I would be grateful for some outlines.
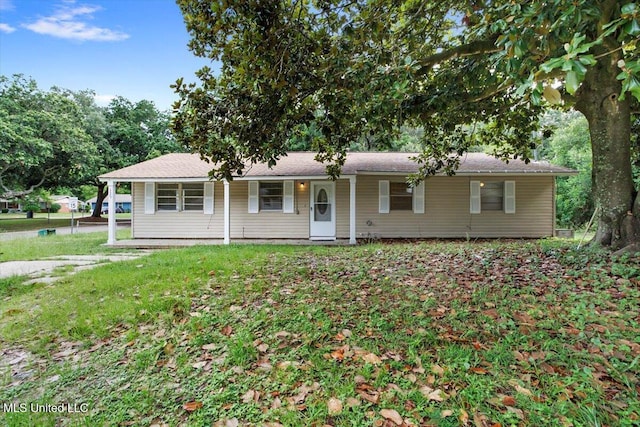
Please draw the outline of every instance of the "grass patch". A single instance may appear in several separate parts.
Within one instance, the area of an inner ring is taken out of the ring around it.
[[[33,218],[27,219],[25,213],[17,214],[0,214],[0,233],[46,229],[61,227],[71,227],[71,213],[52,213],[48,218],[46,213],[35,213]],[[130,219],[132,214],[116,214],[116,219]],[[88,216],[88,214],[81,214],[75,213],[73,221],[82,220],[83,216]]]
[[[107,232],[96,232],[94,233],[78,233],[71,235],[52,235],[44,237],[31,237],[8,240],[4,241],[0,240],[0,262],[13,261],[42,259],[48,257],[66,255],[84,255],[100,253],[122,252],[122,249],[118,250],[110,248],[104,246],[107,240]],[[130,237],[130,230],[127,229],[117,230],[117,238],[124,239]]]
[[[49,221],[46,217],[42,218],[35,218],[35,217],[31,219],[21,218],[0,218],[0,233],[46,229],[50,229],[60,227],[70,227],[70,219],[56,218],[51,218]]]
[[[608,254],[593,250],[577,251],[569,243],[550,240],[541,242],[374,245],[344,248],[256,246],[198,247],[161,251],[135,261],[112,264],[65,279],[55,285],[14,293],[0,302],[0,333],[3,352],[14,359],[23,354],[25,360],[0,373],[0,401],[87,404],[87,413],[59,414],[43,420],[41,424],[102,425],[147,425],[157,423],[199,425],[236,420],[241,425],[380,425],[401,418],[408,425],[457,426],[461,424],[556,426],[636,425],[639,419],[640,333],[640,266],[637,259],[610,260]],[[25,414],[3,414],[5,422],[29,424]]]

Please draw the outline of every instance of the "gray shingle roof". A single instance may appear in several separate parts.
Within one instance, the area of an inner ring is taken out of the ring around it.
[[[112,180],[125,181],[129,180],[180,179],[208,178],[208,173],[215,165],[202,160],[198,154],[180,153],[172,153],[134,165],[110,172],[100,176],[101,180]],[[550,164],[546,162],[531,162],[527,164],[521,160],[511,160],[508,164],[485,153],[467,153],[462,158],[460,166],[457,171],[457,175],[480,174],[534,174],[563,175],[576,173],[575,170]],[[348,154],[346,162],[342,170],[342,175],[352,175],[372,173],[398,173],[407,174],[417,172],[418,164],[409,158],[416,154],[393,152],[353,152]],[[279,176],[288,177],[302,176],[309,177],[326,177],[325,165],[315,160],[315,153],[307,152],[291,152],[286,157],[282,157],[272,169],[263,164],[255,164],[245,169],[245,178],[273,177]]]

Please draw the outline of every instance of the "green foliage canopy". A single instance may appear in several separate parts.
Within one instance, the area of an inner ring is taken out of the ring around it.
[[[631,0],[482,1],[478,0],[428,2],[412,0],[290,0],[229,2],[222,0],[177,0],[192,38],[189,46],[196,55],[223,62],[219,75],[207,66],[197,72],[202,85],[186,84],[180,78],[174,87],[181,100],[175,104],[173,127],[177,137],[216,164],[213,177],[231,179],[252,162],[274,163],[286,153],[287,143],[300,127],[313,125],[320,135],[312,139],[318,160],[327,163],[328,174],[338,176],[348,146],[363,136],[386,146],[403,125],[424,128],[421,153],[416,158],[421,167],[417,180],[439,172],[454,173],[461,155],[477,140],[495,148],[495,154],[505,160],[518,155],[528,161],[532,147],[531,135],[538,130],[538,119],[545,106],[574,107],[588,118],[593,157],[594,199],[600,212],[595,242],[617,248],[636,242],[640,251],[640,201],[632,178],[630,145],[632,112],[639,110],[640,90],[640,6]]]
[[[84,174],[97,153],[90,137],[81,126],[82,114],[76,103],[60,90],[55,89],[49,92],[39,90],[35,81],[16,75],[11,79],[0,75],[0,195],[5,198],[11,198],[24,196],[43,184],[54,185],[60,181]]]
[[[617,1],[567,0],[521,2],[505,1],[443,1],[437,2],[376,0],[258,1],[236,2],[200,0],[178,0],[192,38],[190,47],[194,54],[223,62],[219,76],[206,66],[198,72],[202,86],[177,82],[175,88],[183,100],[175,105],[174,128],[178,137],[220,165],[214,175],[227,178],[242,170],[246,162],[274,162],[286,152],[288,140],[311,122],[321,137],[314,137],[312,149],[317,151],[319,160],[342,163],[346,148],[363,136],[375,135],[376,142],[387,145],[402,125],[424,127],[422,163],[425,176],[442,169],[449,171],[457,164],[454,155],[466,151],[474,138],[497,147],[497,154],[507,158],[513,154],[529,158],[531,132],[537,128],[536,119],[546,102],[571,104],[589,68],[601,57],[619,58],[620,97],[630,93],[639,99],[637,46],[639,9],[634,2],[622,5]],[[492,123],[474,135],[474,128],[462,125],[479,122]]]

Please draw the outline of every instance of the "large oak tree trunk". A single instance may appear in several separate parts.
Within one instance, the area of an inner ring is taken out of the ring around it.
[[[634,203],[636,193],[632,178],[630,154],[630,104],[628,99],[620,101],[621,85],[615,76],[620,72],[617,66],[618,56],[614,54],[602,56],[596,65],[589,70],[577,95],[576,109],[583,113],[589,122],[592,149],[593,183],[595,203],[598,210],[598,225],[594,243],[610,247],[615,250],[640,242],[640,202]]]
[[[106,189],[108,184],[100,182],[96,184],[97,188],[97,195],[96,204],[91,216],[97,218],[101,217],[102,206],[103,202],[107,195]]]

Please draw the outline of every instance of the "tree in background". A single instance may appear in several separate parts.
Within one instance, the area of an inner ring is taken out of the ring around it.
[[[10,79],[0,75],[0,197],[7,199],[21,199],[42,186],[54,186],[86,173],[97,153],[90,137],[81,125],[82,113],[75,102],[64,93],[58,90],[44,92],[39,89],[35,81],[17,75]]]
[[[72,194],[81,192],[87,185],[94,186],[93,194],[97,191],[98,200],[92,216],[100,217],[102,202],[106,196],[106,184],[97,179],[101,174],[170,152],[183,151],[170,132],[168,114],[157,110],[152,102],[145,100],[134,103],[122,97],[117,97],[105,108],[95,104],[95,94],[92,90],[72,91],[55,87],[48,91],[39,90],[36,81],[17,75],[10,79],[0,75],[0,197],[9,199],[25,197],[40,188],[60,188]]]
[[[100,161],[94,165],[93,182],[97,189],[97,201],[91,216],[96,217],[101,217],[102,204],[107,195],[106,184],[96,179],[100,174],[134,164],[170,152],[185,151],[175,140],[169,130],[169,118],[168,114],[158,111],[151,101],[144,100],[134,103],[120,96],[113,99],[108,106],[102,112],[104,124],[100,134],[98,147],[100,154]]]
[[[544,138],[540,150],[541,157],[555,164],[578,170],[578,175],[557,178],[556,216],[558,223],[561,227],[579,227],[584,225],[588,222],[594,211],[594,199],[592,189],[592,157],[588,123],[583,115],[575,112],[567,113],[550,112],[542,118],[542,122],[547,130],[551,134],[548,138]]]
[[[592,145],[595,202],[600,211],[595,243],[616,248],[640,242],[640,202],[632,179],[630,142],[631,113],[636,110],[640,96],[639,63],[640,7],[631,1],[603,0],[465,1],[327,0],[244,2],[200,0],[177,0],[192,38],[189,48],[197,55],[223,62],[219,76],[207,67],[197,72],[202,85],[176,83],[175,88],[182,100],[176,104],[173,126],[177,137],[219,165],[213,175],[230,179],[250,162],[275,163],[286,151],[286,142],[298,128],[312,123],[322,136],[313,140],[318,160],[328,162],[328,173],[337,176],[348,146],[365,135],[384,145],[405,125],[424,128],[419,179],[441,171],[453,173],[461,156],[477,138],[496,148],[495,155],[507,159],[517,155],[529,159],[532,148],[531,134],[538,130],[538,118],[545,102],[564,108],[573,106],[587,117]]]

